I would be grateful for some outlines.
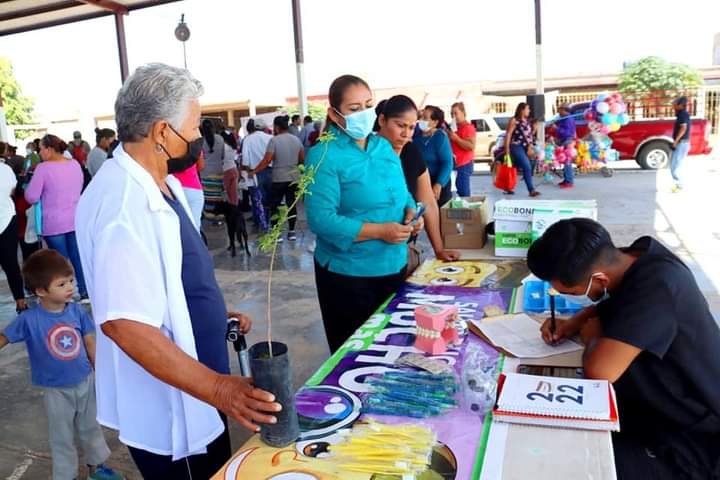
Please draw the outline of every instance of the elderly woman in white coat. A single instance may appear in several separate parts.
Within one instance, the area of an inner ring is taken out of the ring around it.
[[[76,232],[97,328],[96,362],[98,422],[119,431],[120,440],[125,443],[144,478],[198,479],[211,477],[231,456],[226,414],[255,432],[259,423],[276,423],[273,414],[281,409],[271,394],[254,388],[249,379],[230,375],[225,333],[228,317],[240,317],[243,330],[249,329],[250,319],[237,312],[227,312],[221,291],[215,279],[211,257],[195,225],[179,181],[169,173],[185,170],[197,161],[203,141],[199,131],[201,84],[185,70],[161,64],[148,64],[137,69],[120,90],[114,107],[120,145],[99,171],[79,202],[76,217]]]

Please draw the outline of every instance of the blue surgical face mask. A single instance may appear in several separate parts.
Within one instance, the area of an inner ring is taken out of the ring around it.
[[[589,295],[592,286],[592,282],[594,278],[601,274],[599,273],[593,273],[590,278],[590,280],[587,288],[585,294],[581,295],[560,294],[567,302],[584,307],[588,307],[600,303],[610,297],[605,287],[604,292],[600,299],[594,301]]]
[[[429,122],[426,120],[419,120],[418,123],[418,127],[419,127],[421,131],[425,132],[429,130],[430,128]]]
[[[334,109],[336,113],[345,119],[345,127],[343,130],[352,138],[356,140],[362,140],[368,137],[372,131],[377,116],[373,108],[366,108],[365,110],[359,111],[348,115],[344,115],[336,109]]]

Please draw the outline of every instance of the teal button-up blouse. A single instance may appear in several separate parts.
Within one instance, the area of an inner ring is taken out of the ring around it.
[[[374,277],[397,274],[407,264],[407,247],[406,243],[392,244],[379,240],[355,241],[361,230],[363,223],[374,223],[403,222],[405,208],[415,208],[415,203],[407,188],[400,160],[388,141],[374,134],[369,137],[366,149],[361,149],[356,142],[338,128],[331,126],[330,131],[335,138],[318,144],[309,150],[305,163],[308,168],[320,164],[305,200],[306,211],[309,227],[317,236],[315,258],[318,263],[332,272],[344,275]]]

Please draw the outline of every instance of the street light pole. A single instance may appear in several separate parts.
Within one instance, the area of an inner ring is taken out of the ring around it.
[[[301,13],[300,4],[300,0],[291,0],[292,7],[293,21],[294,36],[297,80],[299,108],[300,114],[303,117],[308,114],[308,108],[305,90],[304,59]]]
[[[536,94],[543,95],[543,103],[544,101],[543,67],[542,56],[542,37],[541,14],[541,0],[534,0],[535,24],[535,35],[536,57]],[[540,123],[537,131],[538,143],[540,146],[544,148],[545,135],[545,128],[544,121]]]

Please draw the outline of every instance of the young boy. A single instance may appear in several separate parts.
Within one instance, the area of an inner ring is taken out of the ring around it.
[[[23,312],[0,334],[0,349],[9,343],[26,342],[32,374],[32,383],[42,389],[48,416],[49,440],[53,464],[53,480],[72,480],[78,476],[78,458],[73,436],[77,433],[92,480],[118,480],[122,477],[102,464],[111,455],[99,425],[96,420],[95,392],[93,375],[95,348],[94,325],[87,312],[79,305],[71,302],[74,289],[74,273],[72,265],[55,250],[46,249],[33,253],[23,265],[23,276],[27,286],[39,299],[39,305]]]
[[[557,122],[556,130],[558,139],[557,145],[568,148],[574,148],[576,144],[576,126],[574,118],[570,116],[570,108],[568,104],[562,104],[558,109],[558,113],[562,119]],[[564,167],[564,180],[558,186],[564,189],[573,188],[574,184],[573,166],[572,162],[569,158]]]
[[[556,291],[587,307],[569,320],[557,322],[556,330],[552,332],[548,321],[542,326],[542,336],[547,343],[555,344],[583,330],[586,347],[583,363],[586,377],[607,380],[615,385],[622,431],[612,436],[618,479],[701,479],[720,478],[720,331],[690,270],[680,259],[652,237],[642,237],[626,248],[616,248],[606,230],[595,221],[576,218],[555,223],[529,249],[527,262],[530,269],[537,277],[551,282]]]

